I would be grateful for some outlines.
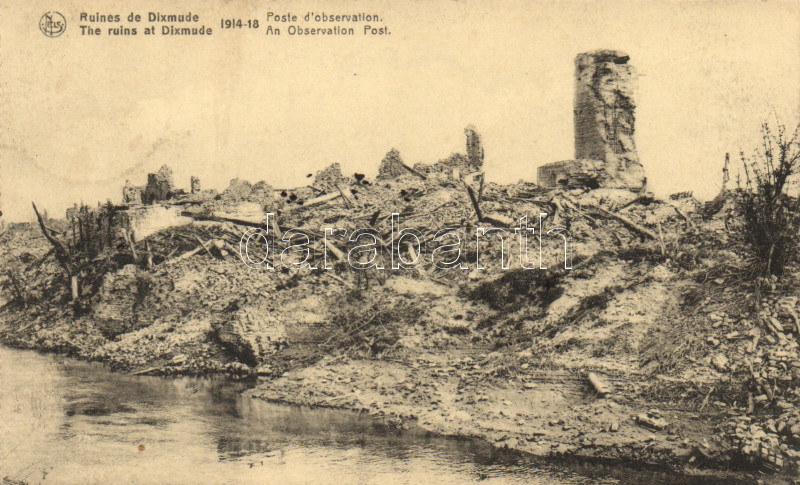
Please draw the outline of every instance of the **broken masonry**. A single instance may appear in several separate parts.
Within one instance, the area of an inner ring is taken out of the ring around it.
[[[639,160],[634,140],[635,124],[635,72],[629,64],[629,56],[619,51],[607,50],[599,50],[580,54],[575,59],[574,126],[575,159],[550,163],[538,168],[538,185],[549,187],[563,186],[596,188],[600,187],[628,189],[638,191],[644,189],[646,182],[645,172]]]

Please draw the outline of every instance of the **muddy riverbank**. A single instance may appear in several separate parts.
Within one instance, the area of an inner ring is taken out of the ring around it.
[[[0,381],[4,392],[0,401],[3,419],[0,476],[26,483],[153,483],[229,482],[260,483],[267,477],[286,483],[318,483],[339,482],[380,483],[487,482],[492,483],[643,483],[750,483],[742,474],[691,476],[661,467],[654,469],[634,468],[606,461],[541,459],[510,451],[495,443],[465,438],[451,439],[430,431],[430,423],[418,426],[412,422],[370,418],[368,414],[271,404],[242,392],[253,384],[218,378],[204,378],[132,376],[108,370],[105,366],[78,361],[54,354],[46,355],[0,347]]]

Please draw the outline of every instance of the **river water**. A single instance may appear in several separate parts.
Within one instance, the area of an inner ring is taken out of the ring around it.
[[[62,357],[0,347],[0,477],[32,483],[114,484],[121,483],[311,483],[315,484],[466,483],[689,483],[688,478],[600,465],[562,464],[500,451],[482,441],[442,438],[414,428],[399,435],[366,416],[357,413],[272,404],[240,395],[247,385],[223,379],[136,377],[110,371],[103,366]]]

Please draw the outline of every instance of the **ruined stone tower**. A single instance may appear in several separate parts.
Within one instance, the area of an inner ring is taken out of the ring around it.
[[[547,164],[539,169],[539,184],[547,186],[567,185],[565,186],[590,185],[638,190],[644,186],[646,180],[643,168],[639,161],[634,140],[635,124],[635,104],[634,100],[635,76],[627,55],[617,51],[599,50],[578,55],[575,60],[575,96],[574,100],[575,160]]]

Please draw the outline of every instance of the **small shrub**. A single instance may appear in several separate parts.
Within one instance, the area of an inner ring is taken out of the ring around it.
[[[744,170],[744,181],[739,179],[739,206],[745,225],[745,236],[753,252],[758,273],[765,275],[781,275],[786,265],[797,258],[798,229],[800,229],[800,199],[788,193],[791,185],[800,165],[800,141],[798,137],[800,125],[791,134],[787,133],[785,126],[780,124],[775,131],[765,121],[762,125],[762,143],[752,158],[748,158],[742,151],[741,158]]]

